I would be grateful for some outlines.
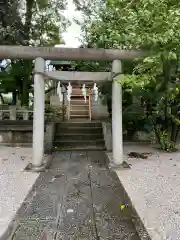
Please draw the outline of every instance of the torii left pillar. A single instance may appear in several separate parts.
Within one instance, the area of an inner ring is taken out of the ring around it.
[[[113,161],[109,164],[113,167],[121,167],[124,161],[123,160],[123,139],[122,120],[122,88],[121,84],[114,79],[112,85],[112,145]],[[115,74],[119,74],[120,75],[122,71],[121,61],[119,60],[114,60],[112,66],[112,72]]]
[[[44,80],[43,76],[39,74],[35,74],[34,79],[34,101],[33,122],[33,153],[32,166],[32,170],[37,171],[42,169],[43,167],[44,153],[44,118],[45,98],[45,87]],[[45,68],[45,60],[40,57],[35,59],[35,72],[44,72]]]

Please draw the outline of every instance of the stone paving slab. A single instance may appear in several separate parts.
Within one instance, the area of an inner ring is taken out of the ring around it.
[[[130,208],[123,211],[120,210],[120,204],[124,204],[124,193],[119,181],[115,173],[109,171],[106,164],[106,158],[104,152],[55,152],[49,171],[41,173],[32,191],[26,199],[24,204],[18,212],[14,222],[18,225],[12,238],[8,240],[86,240],[140,240],[131,219]]]
[[[129,209],[125,209],[126,213],[120,210],[120,205],[124,204],[126,203],[125,198],[124,192],[115,173],[110,171],[106,168],[103,167],[107,165],[101,167],[97,167],[94,165],[92,165],[91,173],[91,177],[92,195],[95,214],[97,230],[99,235],[101,239],[130,239],[135,240],[139,239],[138,234],[134,231],[134,227],[130,219],[130,214],[128,213]],[[107,160],[104,158],[104,162]]]
[[[67,151],[64,151],[63,154],[61,154],[57,151],[58,152],[54,152],[53,155],[53,160],[51,165],[49,169],[49,171],[60,171],[68,169],[69,165],[70,158],[71,156],[71,152]]]

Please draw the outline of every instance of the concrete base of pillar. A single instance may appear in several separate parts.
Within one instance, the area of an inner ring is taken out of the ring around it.
[[[49,155],[45,160],[43,164],[40,166],[35,166],[31,163],[28,164],[24,170],[24,171],[31,172],[45,172],[46,170],[47,169],[48,169],[51,163],[52,159],[52,155]]]
[[[110,162],[109,164],[109,168],[115,170],[116,171],[117,170],[126,169],[130,169],[131,168],[129,164],[128,163],[124,161],[122,164],[117,164],[113,162]]]
[[[109,161],[109,168],[115,171],[117,170],[126,169],[130,169],[131,167],[127,162],[123,161],[122,164],[118,164],[114,162],[112,155],[112,153],[106,153],[107,156]]]

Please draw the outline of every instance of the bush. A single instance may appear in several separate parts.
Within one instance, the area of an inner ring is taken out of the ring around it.
[[[45,119],[50,122],[59,122],[63,121],[64,118],[65,118],[67,109],[65,106],[56,107],[48,105],[46,105],[45,108]],[[64,117],[63,116],[64,114]]]

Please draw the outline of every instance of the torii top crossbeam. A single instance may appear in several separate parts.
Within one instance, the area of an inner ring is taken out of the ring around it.
[[[46,60],[80,60],[84,61],[88,60],[101,61],[126,60],[129,60],[134,59],[138,57],[145,56],[148,54],[140,51],[130,50],[109,49],[105,49],[83,48],[69,48],[47,47],[40,47],[18,46],[9,46],[1,45],[0,48],[0,59],[34,59],[40,57],[41,57]]]

